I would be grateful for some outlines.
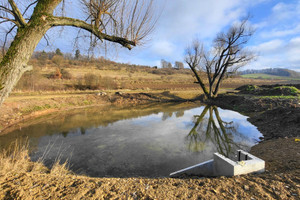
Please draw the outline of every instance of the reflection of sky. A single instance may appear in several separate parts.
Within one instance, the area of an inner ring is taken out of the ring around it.
[[[45,160],[55,160],[58,154],[62,153],[64,157],[69,157],[71,151],[72,155],[71,164],[74,170],[82,170],[92,176],[103,176],[112,168],[123,165],[130,166],[135,165],[134,171],[138,171],[144,169],[149,168],[147,172],[142,172],[137,175],[144,175],[149,172],[158,175],[166,175],[170,172],[211,159],[214,152],[217,152],[218,147],[215,141],[209,139],[205,139],[205,135],[200,136],[200,142],[205,147],[196,153],[189,148],[193,141],[188,138],[189,133],[195,124],[195,115],[201,115],[204,109],[204,106],[186,110],[182,108],[172,113],[159,113],[141,117],[116,121],[106,126],[85,127],[83,131],[80,127],[74,127],[62,133],[62,130],[51,130],[59,134],[46,134],[38,138],[38,150],[34,157],[37,158],[44,153],[51,142],[51,153],[46,156]],[[238,124],[238,133],[230,136],[236,143],[250,147],[254,144],[252,138],[257,139],[260,135],[256,128],[247,121],[247,117],[233,111],[218,109],[221,119],[227,122],[233,121]],[[39,127],[35,129],[30,128],[27,130],[36,130],[34,131],[47,130],[47,125],[46,128]],[[65,121],[71,123],[73,119],[66,116]],[[203,122],[207,123],[209,114],[209,110]],[[50,127],[56,127],[54,123]],[[176,112],[180,113],[176,117]],[[127,167],[117,170],[123,170]],[[128,173],[125,170],[124,174]]]
[[[253,139],[255,139],[251,141],[258,141],[258,138],[262,136],[262,134],[258,131],[256,127],[249,122],[247,121],[248,117],[242,115],[237,112],[232,111],[228,110],[223,110],[225,109],[218,108],[220,115],[221,119],[224,121],[228,122],[232,121],[237,124],[239,125],[237,131],[238,132],[246,137]],[[251,146],[255,144],[253,142]]]
[[[153,133],[162,134],[172,134],[172,131],[178,132],[179,128],[182,132],[182,134],[187,134],[189,130],[193,127],[194,123],[193,120],[195,115],[200,115],[206,107],[202,106],[200,107],[184,111],[184,115],[177,118],[174,112],[171,117],[167,117],[167,118],[163,120],[164,113],[162,112],[157,114],[153,114],[146,116],[128,120],[122,120],[114,123],[115,127],[121,125],[128,126],[128,122],[132,126],[136,126],[142,128],[151,128]],[[247,121],[248,116],[244,116],[236,112],[229,110],[218,108],[219,113],[222,120],[226,122],[230,122],[233,121],[237,126],[237,132],[243,135],[243,138],[238,135],[234,135],[234,140],[240,142],[243,140],[248,140],[250,141],[245,141],[249,146],[253,146],[258,139],[262,135],[257,129],[254,125]],[[208,118],[209,113],[208,111],[205,117]]]
[[[194,125],[194,116],[202,113],[205,107],[201,105],[201,107],[185,110],[183,116],[178,117],[173,113],[171,117],[164,118],[164,114],[163,112],[133,119],[125,120],[118,121],[111,125],[112,127],[131,127],[133,132],[137,130],[144,131],[150,131],[156,135],[163,135],[180,134],[187,135],[191,129]],[[233,121],[237,128],[237,134],[233,134],[233,140],[239,143],[244,143],[248,146],[252,146],[259,140],[257,139],[263,135],[257,130],[257,128],[247,121],[247,117],[240,114],[236,112],[230,110],[226,110],[218,108],[219,113],[222,120],[226,122],[230,122]],[[208,111],[205,117],[208,118],[209,114]],[[118,132],[118,128],[114,129]],[[167,112],[165,116],[169,114]]]

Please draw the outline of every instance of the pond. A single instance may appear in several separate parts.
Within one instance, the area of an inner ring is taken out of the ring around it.
[[[251,147],[257,143],[262,135],[257,128],[247,121],[247,117],[233,111],[221,109],[213,106],[203,106],[193,103],[184,103],[182,104],[150,104],[126,108],[116,107],[97,107],[53,114],[48,116],[38,118],[19,125],[19,128],[8,134],[0,136],[0,148],[7,148],[7,145],[17,138],[28,138],[32,160],[42,159],[46,166],[50,167],[56,159],[67,160],[73,172],[94,177],[167,177],[171,172],[211,159],[215,151],[231,158],[237,149],[249,151]]]

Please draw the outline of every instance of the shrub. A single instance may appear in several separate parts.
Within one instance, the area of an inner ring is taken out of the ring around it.
[[[108,89],[118,89],[118,85],[113,78],[109,77],[102,77],[100,81],[102,83],[100,83],[103,88]]]
[[[52,90],[54,89],[53,86],[52,81],[42,75],[41,74],[38,69],[39,68],[34,68],[33,70],[25,73],[24,74],[19,81],[16,87],[15,86],[15,90],[20,90],[25,91],[23,90],[32,91],[48,90]]]
[[[85,74],[83,78],[84,80],[85,85],[87,88],[88,89],[97,89],[99,88],[99,84],[101,76],[98,76],[94,74],[90,73],[86,74]]]
[[[62,78],[65,79],[72,79],[72,74],[68,71],[64,69],[61,69],[60,71],[62,75]]]
[[[64,61],[64,57],[59,55],[55,55],[54,57],[53,55],[52,62],[54,63],[58,66],[60,66]]]

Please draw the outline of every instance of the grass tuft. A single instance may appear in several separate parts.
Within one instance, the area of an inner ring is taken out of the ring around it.
[[[58,158],[50,170],[43,164],[42,159],[40,159],[36,162],[32,162],[30,159],[29,152],[29,144],[28,139],[24,140],[18,139],[10,145],[9,148],[0,152],[0,174],[5,175],[3,174],[14,173],[26,173],[30,172],[37,173],[48,173],[61,176],[66,175],[71,173],[68,167],[68,165],[67,160],[65,163],[59,164],[61,163],[59,159]]]

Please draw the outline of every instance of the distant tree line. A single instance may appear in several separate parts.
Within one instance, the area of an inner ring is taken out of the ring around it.
[[[266,68],[268,69],[257,70],[251,69],[245,70],[240,72],[241,75],[250,74],[266,74],[279,76],[294,77],[300,77],[300,73],[295,71],[281,68]]]
[[[172,63],[167,61],[163,59],[161,61],[161,67],[164,68],[168,69],[172,69],[172,68],[180,70],[180,69],[184,69],[184,65],[183,62],[176,61],[174,64],[174,68],[172,64]]]
[[[47,52],[45,51],[35,51],[32,56],[32,58],[37,59],[48,59],[50,60],[54,58],[52,57],[59,56],[60,56],[64,58],[64,59],[71,60],[78,60],[83,59],[81,60],[86,60],[91,59],[87,56],[83,55],[82,56],[79,49],[76,50],[74,54],[74,55],[70,53],[64,53],[58,48],[54,51]]]

